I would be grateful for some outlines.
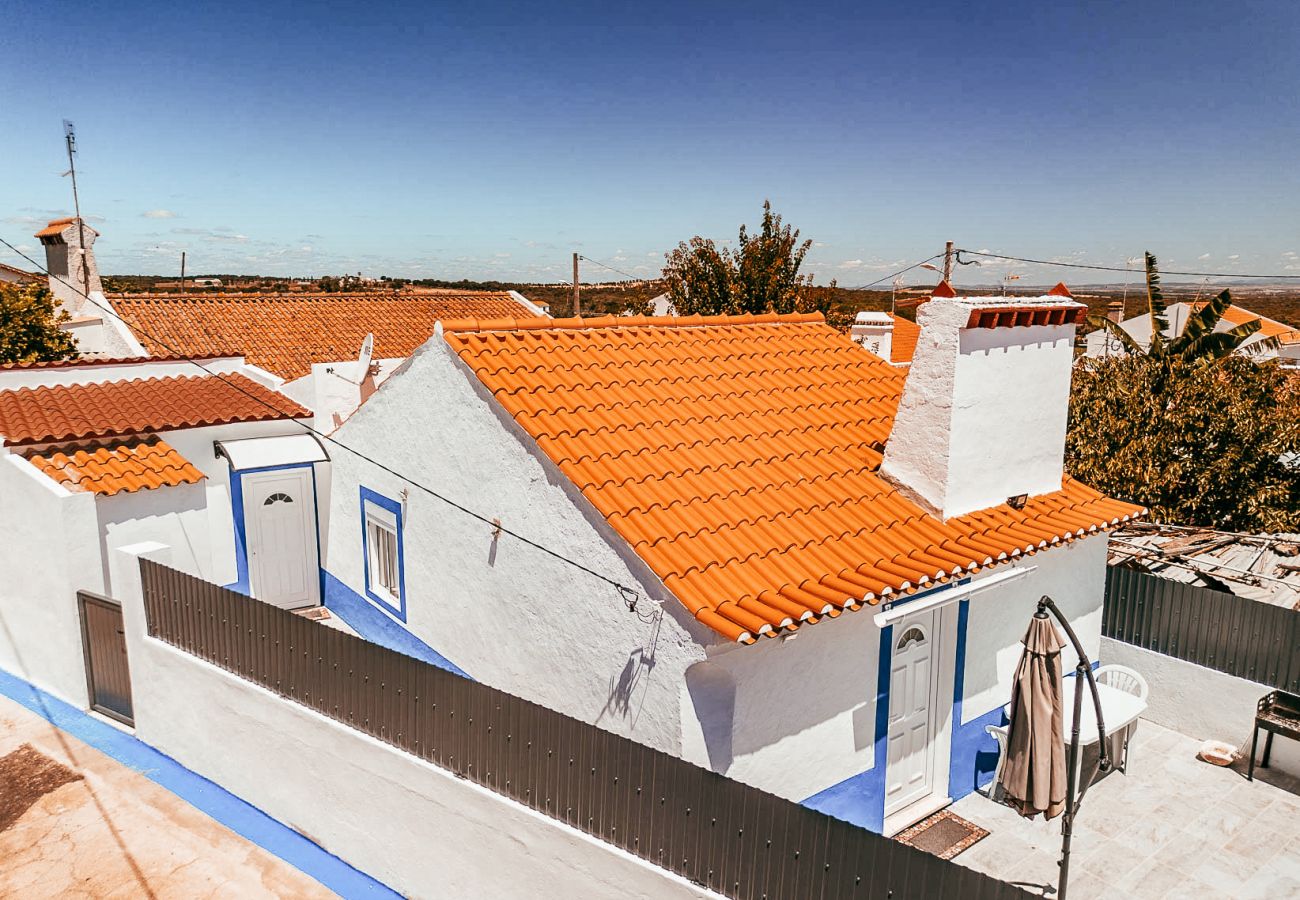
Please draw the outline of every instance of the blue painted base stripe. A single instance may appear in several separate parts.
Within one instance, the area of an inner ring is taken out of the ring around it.
[[[328,571],[323,571],[324,605],[339,617],[361,637],[370,642],[429,663],[468,679],[473,678],[421,640],[390,616],[381,611]]]
[[[135,737],[101,721],[0,668],[0,692],[52,724],[167,789],[223,825],[320,882],[344,898],[400,898],[400,894],[333,855],[289,827]]]

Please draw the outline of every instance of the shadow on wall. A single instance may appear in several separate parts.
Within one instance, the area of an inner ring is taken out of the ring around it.
[[[699,662],[686,670],[686,685],[702,732],[710,768],[716,772],[725,774],[733,762],[732,740],[735,708],[736,685],[730,673],[715,663]]]
[[[606,714],[611,712],[623,719],[631,718],[630,727],[635,729],[645,694],[643,690],[640,700],[636,700],[637,689],[656,666],[656,653],[662,621],[662,612],[656,610],[651,635],[645,646],[637,648],[630,652],[619,675],[610,677],[609,693],[606,703],[595,719],[595,724],[599,724]]]

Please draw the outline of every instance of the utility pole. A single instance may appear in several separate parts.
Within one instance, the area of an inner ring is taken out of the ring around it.
[[[80,245],[78,251],[82,269],[83,295],[88,298],[90,291],[90,285],[85,245],[84,224],[80,212],[78,190],[75,169],[75,156],[76,150],[74,125],[70,120],[64,119],[65,140],[70,168],[68,173],[71,177],[74,200],[74,209],[78,224]]]
[[[947,241],[945,247],[943,271],[943,280],[951,284],[952,271],[954,252],[954,241]]]
[[[573,316],[578,318],[581,314],[580,309],[579,265],[580,255],[575,251],[572,256],[573,276],[572,284],[573,286]]]
[[[180,291],[182,299],[185,297],[186,252],[182,250],[180,272]]]

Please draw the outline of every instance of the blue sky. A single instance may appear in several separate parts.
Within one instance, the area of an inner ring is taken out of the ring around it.
[[[1300,273],[1300,5],[1293,2],[806,4],[663,2],[656,4],[244,2],[201,4],[10,2],[0,42],[0,234],[33,248],[33,226],[71,206],[61,140],[62,117],[78,125],[83,209],[102,232],[98,255],[104,272],[175,272],[184,248],[191,272],[330,273],[549,280],[565,279],[573,250],[637,275],[657,272],[665,250],[693,235],[732,238],[740,221],[756,222],[764,197],[816,243],[809,266],[820,282],[865,283],[940,250],[943,242],[1025,256],[1115,264],[1151,248],[1168,268]],[[1027,280],[1086,279],[1037,267],[1024,270]],[[962,271],[967,281],[995,281],[1000,268]]]

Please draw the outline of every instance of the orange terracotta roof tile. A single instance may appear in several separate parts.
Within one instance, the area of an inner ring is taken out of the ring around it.
[[[1272,337],[1282,339],[1297,330],[1285,324],[1250,311],[1234,304],[1229,306],[1222,315],[1223,320],[1233,326],[1238,326],[1255,320],[1259,320],[1261,327],[1257,334],[1267,337]],[[1194,309],[1198,310],[1203,307],[1204,303],[1194,304]]]
[[[0,434],[6,445],[13,445],[100,438],[161,430],[207,426],[227,423],[310,417],[311,413],[280,393],[270,390],[240,374],[218,376],[176,377],[17,389],[0,392]]]
[[[355,359],[367,333],[375,336],[374,359],[407,357],[431,337],[438,320],[470,318],[483,319],[528,317],[532,312],[505,292],[455,292],[451,293],[280,295],[249,296],[207,295],[195,298],[115,297],[112,304],[150,353],[213,354],[239,349],[249,363],[289,380],[309,374],[312,364]]]
[[[26,458],[52,479],[71,489],[105,495],[201,482],[205,476],[169,444],[154,436],[105,444],[42,450],[28,454]]]
[[[812,316],[566,320],[544,323],[444,323],[444,338],[496,398],[698,620],[733,640],[748,642],[920,589],[1117,524],[1142,512],[1066,478],[1060,491],[1030,499],[1020,511],[1005,505],[945,521],[930,515],[877,473],[906,375]]]
[[[891,313],[894,323],[891,344],[891,361],[896,364],[908,363],[912,361],[915,350],[920,334],[920,326],[913,321]]]

